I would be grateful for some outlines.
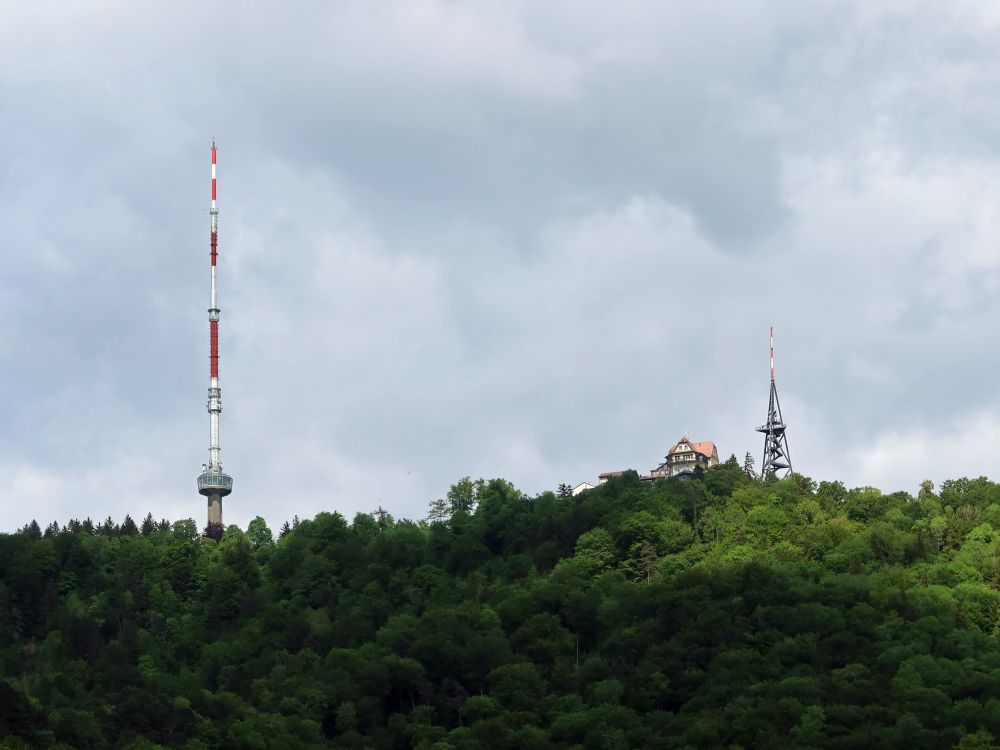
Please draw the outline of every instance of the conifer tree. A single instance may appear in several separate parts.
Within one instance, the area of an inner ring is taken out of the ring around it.
[[[432,523],[437,522],[444,523],[451,519],[451,510],[449,504],[446,500],[440,498],[431,502],[427,516],[427,520]]]
[[[383,530],[391,526],[394,520],[390,514],[380,506],[373,514],[377,521],[379,528]]]

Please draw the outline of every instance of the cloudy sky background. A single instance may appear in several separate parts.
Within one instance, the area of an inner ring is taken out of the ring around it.
[[[721,456],[760,454],[767,393],[767,327],[776,325],[779,386],[795,468],[812,477],[914,492],[922,480],[997,474],[1000,467],[1000,96],[1000,7],[993,3],[815,2],[727,3],[717,9],[665,2],[301,2],[286,10],[233,3],[72,2],[51,6],[4,1],[0,40],[0,529],[86,516],[205,517],[194,481],[206,456],[209,144],[219,141],[219,175],[224,467],[236,477],[224,519],[243,524],[259,513],[273,523],[334,508],[348,516],[382,506],[397,516],[417,517],[460,476],[504,476],[531,494],[618,468],[650,469],[681,434],[717,441]]]

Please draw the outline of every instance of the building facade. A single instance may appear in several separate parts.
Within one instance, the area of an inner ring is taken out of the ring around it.
[[[719,464],[717,449],[713,441],[694,442],[690,440],[687,436],[683,436],[668,452],[663,463],[651,471],[648,477],[643,477],[652,480],[693,474],[698,467],[706,470]]]

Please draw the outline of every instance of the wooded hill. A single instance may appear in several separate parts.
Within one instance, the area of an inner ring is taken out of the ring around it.
[[[346,519],[332,512],[298,523],[275,540],[260,519],[246,532],[231,526],[219,544],[200,537],[195,523],[72,522],[0,537],[0,748],[250,749],[349,748],[444,750],[562,748],[987,748],[1000,733],[1000,488],[985,478],[924,485],[916,497],[794,477],[762,484],[749,482],[733,459],[697,478],[646,483],[632,473],[575,497],[525,496],[504,480],[458,482],[432,509],[433,522],[395,521],[385,512]]]

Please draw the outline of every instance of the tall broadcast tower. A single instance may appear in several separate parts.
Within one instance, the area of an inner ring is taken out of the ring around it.
[[[207,407],[210,417],[210,458],[197,480],[199,493],[207,498],[207,524],[204,535],[219,540],[223,534],[222,515],[222,499],[232,492],[233,478],[222,471],[220,441],[221,389],[219,383],[219,346],[218,329],[220,318],[217,296],[217,270],[218,220],[216,174],[217,148],[213,139],[211,154],[211,204],[210,217],[211,303],[208,312],[210,328],[210,382]]]
[[[774,354],[774,336],[773,325],[770,329],[770,391],[767,421],[765,425],[759,427],[755,430],[765,435],[764,452],[760,477],[764,480],[781,472],[785,472],[780,476],[787,476],[792,470],[786,435],[786,426],[783,421],[775,381]]]

